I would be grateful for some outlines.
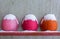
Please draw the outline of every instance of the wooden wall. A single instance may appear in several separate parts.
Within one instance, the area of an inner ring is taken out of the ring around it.
[[[20,23],[19,27],[20,25],[19,30],[22,30],[21,25],[22,17],[23,19],[24,15],[31,13],[35,15],[37,18],[39,22],[42,16],[43,17],[45,14],[52,13],[56,15],[58,23],[58,29],[56,30],[60,31],[60,23],[59,25],[60,21],[60,0],[0,0],[0,24],[1,26],[1,21],[3,16],[5,16],[5,15],[10,13],[16,15]],[[60,39],[60,36],[0,36],[0,39]],[[38,30],[40,30],[39,28]]]

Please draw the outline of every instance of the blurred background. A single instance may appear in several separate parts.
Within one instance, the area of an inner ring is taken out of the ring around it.
[[[45,15],[50,13],[55,14],[56,17],[58,22],[58,29],[56,30],[60,31],[60,23],[59,25],[60,21],[60,0],[0,0],[0,28],[1,26],[1,22],[3,17],[8,14],[14,14],[18,19],[20,23],[19,27],[20,25],[19,30],[20,31],[22,31],[21,24],[22,18],[27,14],[34,14],[37,18],[40,23],[40,19]],[[60,36],[0,36],[0,39],[60,39]],[[40,30],[40,29],[41,28],[37,29]]]

